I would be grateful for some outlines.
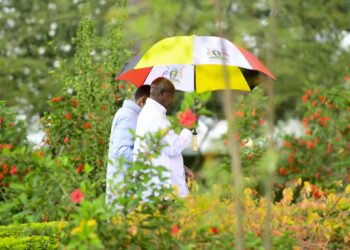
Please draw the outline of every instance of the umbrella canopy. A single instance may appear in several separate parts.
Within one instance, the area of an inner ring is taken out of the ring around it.
[[[133,58],[124,68],[117,79],[131,82],[137,87],[147,84],[149,85],[156,78],[162,76],[171,80],[177,90],[189,92],[195,91],[199,93],[207,91],[226,89],[223,64],[227,66],[227,75],[229,82],[229,88],[242,91],[251,91],[255,84],[249,81],[249,76],[262,74],[274,80],[276,79],[271,72],[253,55],[248,51],[238,46],[223,38],[211,36],[194,36],[179,36],[167,38],[158,42],[154,45],[142,56],[139,55]]]

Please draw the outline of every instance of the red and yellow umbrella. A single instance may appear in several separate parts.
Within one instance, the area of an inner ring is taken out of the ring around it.
[[[177,90],[202,93],[201,92],[225,89],[226,87],[223,66],[225,63],[230,89],[242,91],[251,91],[255,84],[251,82],[249,76],[253,75],[256,76],[261,74],[275,80],[273,75],[255,56],[245,49],[236,45],[229,41],[223,38],[211,36],[193,36],[179,36],[166,38],[156,43],[142,56],[138,56],[132,59],[124,68],[116,80],[124,80],[132,83],[137,87],[146,84],[150,84],[156,78],[162,76],[171,80],[174,84]]]

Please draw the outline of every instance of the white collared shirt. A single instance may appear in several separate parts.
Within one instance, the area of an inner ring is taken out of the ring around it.
[[[163,143],[167,145],[163,148],[159,157],[152,159],[152,166],[164,166],[168,171],[163,176],[169,179],[166,181],[160,181],[159,178],[154,178],[150,181],[158,185],[175,186],[178,190],[178,195],[181,197],[185,197],[189,194],[185,178],[184,165],[182,155],[183,150],[190,142],[193,134],[187,129],[183,129],[178,136],[173,130],[169,130],[162,140]],[[154,133],[164,129],[170,129],[170,123],[166,116],[166,109],[161,104],[150,98],[148,98],[142,110],[139,115],[137,122],[136,133],[137,139],[136,137],[134,148],[134,161],[137,152],[142,152],[145,150],[142,146],[142,142],[139,137],[141,137],[148,133]]]

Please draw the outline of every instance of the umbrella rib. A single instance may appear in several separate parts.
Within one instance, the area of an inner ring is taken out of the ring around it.
[[[196,66],[197,65],[193,64],[194,70],[194,75],[193,73],[194,77],[194,81],[193,79],[194,85],[194,92],[196,92]]]

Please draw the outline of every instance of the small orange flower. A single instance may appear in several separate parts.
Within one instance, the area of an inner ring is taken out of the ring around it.
[[[68,113],[66,113],[65,116],[66,119],[71,119],[71,115]]]
[[[253,109],[252,114],[253,117],[257,116],[256,115],[256,111],[257,110]]]
[[[106,112],[107,108],[107,106],[106,105],[102,105],[101,109],[102,109],[103,112]]]
[[[316,107],[318,103],[316,102],[318,101],[313,101],[312,104],[313,107]]]
[[[69,141],[69,138],[67,137],[65,137],[63,141],[66,145]]]
[[[312,149],[314,147],[314,143],[311,141],[307,141],[307,149]]]
[[[307,102],[308,101],[308,97],[309,96],[306,95],[302,96],[302,100],[303,102]]]
[[[327,154],[331,154],[332,150],[332,146],[329,142],[327,145],[327,149],[326,152]]]
[[[51,102],[54,103],[58,102],[62,100],[62,97],[55,97],[51,99]]]
[[[284,147],[288,148],[292,146],[291,145],[288,141],[284,141],[284,145],[283,143]]]
[[[306,133],[306,135],[311,135],[311,133],[312,135],[311,130],[307,130]]]
[[[235,114],[235,116],[239,118],[243,118],[244,116],[244,112],[242,111],[237,111]]]
[[[77,99],[73,99],[72,102],[72,106],[75,108],[77,108],[78,104],[78,100]]]

